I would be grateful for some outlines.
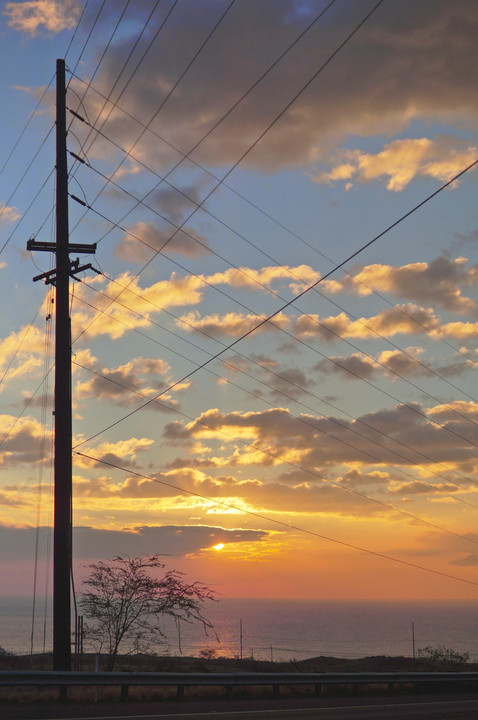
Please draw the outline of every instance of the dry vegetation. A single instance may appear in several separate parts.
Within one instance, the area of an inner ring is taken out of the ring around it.
[[[117,671],[148,672],[202,672],[206,673],[225,672],[376,672],[448,670],[465,669],[469,671],[478,671],[478,663],[468,663],[459,667],[439,666],[430,658],[416,658],[379,656],[356,659],[345,659],[322,656],[305,660],[291,660],[287,662],[273,662],[261,660],[229,658],[205,658],[174,656],[131,655],[119,657]],[[38,688],[0,688],[0,702],[46,703],[58,700],[58,691],[53,688],[42,689]],[[52,670],[52,654],[39,655],[0,655],[0,670]],[[116,702],[119,698],[118,687],[104,688],[73,688],[68,691],[68,702]],[[176,699],[176,688],[131,687],[128,698],[132,701],[167,701]],[[224,687],[202,687],[187,689],[187,698],[205,700],[224,698]],[[234,695],[245,698],[255,698],[270,697],[270,688],[236,688]],[[288,689],[284,687],[281,691],[281,696],[292,694],[313,694],[314,687],[294,688]],[[93,670],[95,662],[94,655],[85,655],[82,659],[81,670]],[[339,687],[326,689],[328,694],[340,692]]]

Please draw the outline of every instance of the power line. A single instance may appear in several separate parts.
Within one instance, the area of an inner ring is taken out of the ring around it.
[[[36,193],[23,214],[19,220],[10,234],[5,241],[3,245],[0,249],[0,254],[3,252],[18,229],[23,221],[24,221],[28,213],[51,178],[55,171],[54,167],[48,175]]]
[[[279,299],[284,301],[283,297],[271,288],[262,283],[243,268],[235,264],[223,255],[208,246],[192,234],[185,230],[183,226],[178,225],[141,199],[137,198],[133,193],[114,181],[92,165],[88,163],[88,167],[112,185],[120,190],[161,218],[195,242],[206,249],[217,257],[223,260],[231,267]],[[477,425],[478,423],[424,390],[392,367],[366,352],[309,313],[301,311],[302,315],[308,318],[311,322],[367,357],[386,372],[401,379],[415,389],[422,391],[437,402],[443,404],[463,419]],[[317,294],[345,313],[379,338],[385,341],[430,374],[437,377],[472,400],[478,402],[476,398],[446,378],[415,356],[402,349],[395,343],[372,327],[364,320],[357,317],[337,303],[315,288]],[[238,237],[253,247],[296,280],[305,283],[304,279],[295,273],[289,266],[285,266],[277,261],[273,256],[259,248],[249,239],[202,206],[201,209]],[[115,223],[91,206],[86,204],[88,208],[152,250],[166,257],[172,262],[176,262],[164,253],[164,249],[158,250],[138,236]],[[167,184],[193,203],[199,205],[194,200],[166,180]],[[349,368],[342,365],[339,360],[335,360],[333,364],[349,373]],[[188,274],[195,275],[192,271],[187,269]],[[356,377],[361,377],[358,373]]]
[[[251,87],[246,90],[234,104],[230,107],[228,111],[219,118],[209,130],[191,149],[188,153],[188,156],[220,125],[223,121],[248,95],[258,84],[283,58],[295,45],[303,36],[327,11],[337,0],[332,0],[316,17],[307,27],[280,55],[256,81]],[[256,141],[242,157],[237,161],[224,177],[204,200],[204,203],[212,193],[220,186],[223,181],[242,160],[261,138],[275,123],[280,116],[277,116],[275,120],[266,129]],[[156,112],[149,122],[144,128],[137,141],[133,144],[132,149],[134,148],[138,141],[149,127],[157,114]],[[338,51],[337,49],[317,72],[317,76],[325,67],[332,58]],[[339,50],[343,47],[358,29],[359,25],[340,46]],[[99,195],[103,192],[105,185],[96,196],[93,203],[98,199]],[[169,176],[180,163],[178,163],[168,172]],[[301,90],[289,105],[293,103],[302,92]],[[121,163],[112,174],[112,176],[117,172],[122,163]],[[168,240],[168,243],[174,236],[175,232]],[[368,14],[370,15],[374,12],[375,8]],[[384,1],[380,0],[377,7]],[[123,220],[131,210],[121,219]],[[189,220],[190,215],[185,222]],[[124,162],[125,157],[122,161]],[[102,128],[104,124],[102,123]]]
[[[157,30],[124,86],[116,101],[118,101],[124,93],[150,49],[170,17],[177,4],[178,0],[174,0],[165,17],[160,24]],[[159,4],[160,0],[156,0],[155,4],[136,39],[109,93],[111,95],[119,81],[134,51],[138,45],[156,10]],[[107,97],[102,107],[98,113],[95,122],[100,118],[106,106],[107,102],[111,102],[109,97]],[[111,108],[99,127],[103,127],[111,113],[114,106],[113,104]],[[84,153],[84,148],[91,134],[91,132],[86,139],[82,147]],[[89,152],[95,140],[90,143],[88,150],[85,154]],[[87,90],[89,86],[87,83]]]
[[[4,171],[5,169],[22,139],[33,118],[36,116],[37,112],[54,80],[55,76],[54,74],[45,88],[33,111],[31,113],[27,121],[21,131],[18,137],[0,169],[0,176]],[[39,149],[40,150],[47,138],[46,137]],[[13,194],[6,204],[12,200]],[[30,166],[29,165],[26,172],[28,172]],[[4,212],[2,208],[0,215]],[[18,189],[17,185],[14,192]],[[35,159],[36,155],[32,158]]]
[[[86,0],[81,9],[81,13],[69,43],[66,51],[64,56],[65,60],[70,51],[79,29],[88,7],[90,0]],[[85,48],[85,46],[78,60],[76,67],[80,61]]]
[[[448,472],[476,485],[478,482],[452,468],[449,468],[428,455],[404,442],[397,439],[381,431],[361,418],[345,413],[351,419],[353,423],[357,423],[403,448],[408,450],[424,460],[444,467]],[[254,365],[292,386],[339,412],[344,413],[343,409],[339,408],[323,398],[317,396],[309,390],[299,385],[293,381],[250,357],[236,351],[239,356]],[[391,448],[385,446],[380,442],[364,435],[355,429],[342,423],[335,418],[327,417],[328,421],[349,433],[357,436],[391,453],[408,464],[412,463],[418,467],[422,467],[419,463]],[[230,361],[223,360],[224,365],[265,386],[274,392],[313,412],[318,412],[316,409],[293,397],[276,387],[247,372]],[[106,315],[116,322],[183,359],[197,366],[199,363],[156,340],[116,317],[112,315]],[[266,403],[274,407],[273,403],[249,390],[218,374],[206,366],[205,370],[216,377]],[[168,328],[148,318],[148,320],[159,328],[180,339],[193,347],[206,353],[207,351],[183,337],[175,333]],[[428,472],[447,481],[468,492],[474,492],[472,488],[466,487],[436,471],[427,468]],[[380,464],[415,480],[417,478],[399,467],[393,466],[381,459],[373,458]],[[331,437],[338,442],[346,444],[341,438],[331,434],[319,427],[314,425],[316,430]],[[440,492],[449,495],[458,501],[475,506],[449,493],[438,488]],[[138,312],[121,303],[128,311],[140,317],[145,317]],[[77,298],[82,302],[98,312],[103,312],[83,299]],[[101,291],[86,284],[87,288],[103,295]],[[302,422],[309,424],[297,415],[290,415]],[[172,313],[163,309],[164,313],[175,317]],[[208,334],[201,330],[201,334],[211,338]],[[427,481],[420,480],[428,485]],[[364,452],[352,446],[360,452]],[[430,486],[436,489],[435,485]],[[428,416],[424,416],[428,421]]]
[[[106,0],[102,0],[102,3],[97,13],[94,21],[86,38],[79,56],[77,60],[75,66],[75,70],[80,63],[87,46],[91,38],[95,28],[100,18],[102,12],[106,3]],[[89,3],[89,0],[87,0],[87,4],[85,6],[76,29],[75,34],[77,29],[79,28],[79,24]],[[67,51],[67,55],[71,46],[71,44]]]
[[[414,514],[399,509],[394,506],[372,497],[360,491],[349,488],[336,481],[330,479],[313,470],[295,462],[289,461],[276,453],[234,436],[203,421],[188,415],[184,412],[169,404],[159,402],[160,405],[208,429],[213,430],[227,438],[243,445],[290,466],[344,491],[370,501],[398,513],[432,526],[445,532],[455,533],[419,517]],[[307,426],[322,434],[327,435],[337,442],[369,457],[374,457],[365,451],[352,445],[346,441],[331,434],[318,425],[308,421],[304,418],[290,413],[286,413],[290,418]],[[75,365],[90,373],[145,399],[148,398],[145,394],[132,389],[123,383],[74,361]],[[424,481],[428,485],[436,491],[477,510],[478,506],[460,498],[438,487]],[[232,382],[231,383],[248,394],[255,395]],[[380,464],[390,467],[387,463],[373,458]],[[478,545],[478,541],[471,539],[469,541]],[[219,374],[211,373],[222,379]],[[402,473],[411,477],[416,478],[407,473]],[[464,537],[458,533],[458,537]]]
[[[261,320],[231,343],[216,353],[209,359],[174,383],[167,389],[158,394],[156,398],[180,384],[211,362],[251,335],[266,324],[270,322],[281,313],[324,281],[339,269],[343,267],[362,252],[380,239],[448,187],[478,164],[478,159],[458,173],[451,179],[445,183],[382,231],[355,251],[333,268],[276,310]],[[90,440],[117,425],[148,405],[147,402],[103,429],[87,439]],[[473,445],[478,445],[469,439],[464,438],[450,428],[447,431]],[[316,352],[318,351],[292,335],[297,342],[305,345]],[[399,402],[391,393],[381,390],[387,396]],[[422,415],[414,406],[407,405],[413,412]],[[361,377],[364,382],[373,386],[370,382]]]
[[[325,14],[335,3],[338,0],[332,0],[328,4],[307,26],[265,71],[235,102],[213,125],[208,131],[191,149],[188,153],[188,155],[192,153],[238,106],[258,85],[272,70],[295,46],[304,36]],[[158,108],[145,126],[129,151],[128,151],[118,167],[114,171],[113,176],[117,172],[126,159],[156,118],[181,81],[192,66],[222,21],[228,13],[235,1],[236,0],[232,0],[207,37],[165,97],[161,102]],[[167,174],[169,175],[179,165],[177,165]],[[102,189],[95,199],[96,200],[98,196],[103,190]]]
[[[356,279],[350,272],[342,268],[342,272],[358,283],[416,325],[422,328],[426,334],[434,337],[454,351],[469,360],[471,359],[462,349],[455,346],[435,330],[431,329],[420,322],[418,318],[406,312],[403,307],[395,304],[374,288],[370,287],[365,281]],[[223,180],[222,186],[252,207],[283,230],[331,264],[335,266],[335,261],[330,258],[300,235],[250,199]],[[145,125],[117,103],[113,103],[114,107],[160,140],[165,144],[216,181],[221,182],[220,177],[215,174],[188,155],[184,154],[180,149],[149,126]],[[94,128],[96,132],[123,152],[128,154],[134,161],[150,172],[193,203],[198,204],[179,188],[171,183],[130,151],[126,151],[122,146],[109,137],[100,129]],[[108,99],[99,90],[88,84],[87,86],[104,99]],[[217,220],[223,222],[203,206],[203,211],[209,214]],[[320,292],[319,294],[333,304],[342,307]],[[251,243],[258,251],[269,257],[269,255],[255,245]],[[461,393],[468,394],[461,388],[457,388]],[[74,76],[81,82],[87,84],[78,76]],[[388,340],[403,353],[406,352]],[[421,362],[416,358],[412,357],[417,363]],[[354,317],[350,312],[346,311],[350,316]],[[435,372],[432,368],[428,368],[431,372]],[[448,382],[445,378],[439,377]]]
[[[260,315],[244,304],[236,300],[235,302],[263,320],[244,335],[236,341],[237,342],[268,322],[276,329],[286,335],[295,342],[305,347],[309,350],[325,359],[345,372],[368,385],[396,402],[406,407],[423,418],[429,420],[428,416],[419,409],[409,404],[403,403],[398,397],[387,391],[377,386],[369,380],[350,368],[344,366],[339,362],[333,358],[329,357],[319,350],[295,335],[280,325],[271,321],[271,317],[277,316],[282,312],[284,308],[282,308],[273,315],[265,317]],[[204,278],[193,273],[182,265],[177,261],[173,260],[159,250],[157,253],[161,254],[173,263],[197,278],[210,287],[214,288],[218,292],[229,299],[233,300],[230,295],[216,286],[212,285]],[[121,294],[125,290],[138,297],[144,301],[148,302],[144,297],[135,292],[130,289],[131,283],[129,283],[125,286],[120,285],[123,289],[114,299],[107,298],[109,302],[108,307],[117,302]],[[431,421],[436,425],[444,429],[468,443],[478,447],[478,444],[441,424],[436,421]],[[443,405],[442,401],[420,388],[410,381],[391,370],[390,372],[399,377],[416,389],[426,394],[436,402]],[[149,247],[156,253],[155,249],[130,231],[116,224],[117,227]],[[478,424],[474,421],[450,406],[446,405],[453,412],[464,420],[474,424]],[[87,326],[76,340],[91,327],[98,315]],[[107,220],[108,218],[92,208],[91,209],[97,214]],[[192,329],[196,329],[194,325],[185,322]],[[285,305],[288,306],[298,298],[295,298]],[[234,343],[232,345],[224,346],[225,350],[230,349]],[[327,278],[331,273],[326,276],[319,279],[319,282]],[[185,321],[181,318],[175,318],[183,323]],[[277,293],[273,293],[280,299],[282,299]],[[112,278],[108,278],[112,282],[116,282]],[[112,220],[108,222],[114,224]],[[215,359],[216,355],[211,358]],[[206,333],[202,333],[209,337]],[[352,344],[345,340],[343,341]]]
[[[54,125],[52,125],[45,136],[36,152],[30,161],[28,165],[5,204],[0,210],[0,217],[12,201],[16,193],[30,170],[38,156],[48,139],[54,128]],[[0,254],[3,252],[11,239],[15,231],[24,218],[38,196],[38,192],[22,217],[14,230],[7,239],[0,250]],[[47,180],[50,178],[52,173],[49,173]],[[44,183],[40,190],[43,188],[46,183]]]
[[[436,570],[383,553],[359,546],[355,544],[339,540],[311,530],[267,516],[227,502],[215,499],[181,487],[172,483],[160,480],[152,476],[145,475],[136,471],[88,454],[76,451],[75,454],[97,463],[116,469],[142,479],[148,480],[178,491],[182,494],[187,495],[216,504],[216,505],[237,511],[294,531],[302,533],[351,549],[365,553],[369,555],[436,575],[478,587],[478,582]]]

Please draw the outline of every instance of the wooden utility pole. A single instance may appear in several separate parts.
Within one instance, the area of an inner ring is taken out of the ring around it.
[[[34,280],[44,279],[47,284],[52,283],[56,285],[55,365],[55,392],[54,411],[55,417],[54,470],[54,554],[53,609],[53,664],[55,670],[71,670],[71,589],[72,541],[72,420],[71,397],[71,333],[69,307],[69,278],[81,270],[89,269],[91,265],[79,267],[79,260],[71,264],[69,256],[70,251],[81,253],[95,253],[96,245],[69,244],[67,151],[65,61],[60,58],[57,62],[56,114],[56,243],[37,242],[31,238],[26,245],[28,250],[56,252],[56,269],[35,277]]]
[[[65,64],[63,60],[58,60],[56,97],[57,107],[56,125],[57,171],[56,206],[56,319],[55,342],[55,443],[54,474],[55,478],[54,531],[53,648],[54,670],[71,670],[71,603],[70,580],[72,551],[72,430],[71,391],[71,336],[69,306],[69,283],[70,267],[69,254],[68,181],[66,146],[66,109]]]

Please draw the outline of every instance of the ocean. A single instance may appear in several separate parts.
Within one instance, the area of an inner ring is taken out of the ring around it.
[[[158,653],[197,655],[201,649],[214,648],[220,656],[281,660],[302,659],[323,655],[348,658],[380,655],[413,657],[412,623],[414,632],[416,654],[422,647],[443,645],[460,653],[469,653],[470,660],[478,662],[478,603],[470,601],[267,600],[269,599],[225,599],[210,605],[206,614],[214,624],[220,643],[211,633],[207,638],[200,627],[183,625],[181,632],[181,650],[178,644],[177,631],[173,623],[165,622],[164,629],[168,637],[168,646],[158,647]],[[52,647],[51,602],[45,623],[44,601],[37,601],[32,637],[32,600],[25,597],[0,597],[0,646],[7,651],[19,654],[29,653],[33,644],[33,652],[49,651]]]

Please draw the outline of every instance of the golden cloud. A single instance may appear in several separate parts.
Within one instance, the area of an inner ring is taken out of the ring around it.
[[[7,2],[2,13],[8,17],[8,25],[15,30],[25,33],[33,37],[43,28],[48,31],[56,34],[64,30],[70,30],[74,28],[82,11],[82,4],[76,0],[27,0],[23,2]]]
[[[328,280],[323,283],[328,291],[335,293],[346,291],[357,293],[362,296],[370,295],[374,290],[391,293],[398,297],[443,307],[447,310],[462,313],[476,313],[477,307],[475,302],[461,294],[460,285],[465,287],[476,286],[476,267],[466,268],[467,258],[460,257],[451,259],[441,256],[428,263],[418,262],[400,266],[392,266],[381,264],[374,264],[363,267],[352,275],[344,275],[341,280]]]
[[[462,150],[450,146],[450,138],[443,138],[433,141],[427,138],[412,139],[396,140],[384,146],[383,150],[377,153],[365,153],[358,150],[343,150],[337,153],[336,158],[337,165],[330,171],[317,173],[311,177],[317,183],[332,183],[340,180],[347,181],[346,189],[350,189],[354,182],[361,183],[388,178],[386,185],[388,190],[397,192],[403,190],[415,177],[431,177],[445,183],[478,158],[478,147],[469,146]],[[457,144],[461,144],[457,139]]]

